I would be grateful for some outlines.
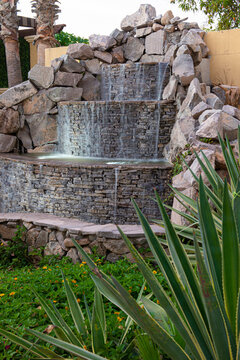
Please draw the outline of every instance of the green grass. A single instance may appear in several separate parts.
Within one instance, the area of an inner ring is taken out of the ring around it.
[[[48,319],[39,304],[31,289],[34,287],[41,296],[54,302],[69,324],[72,325],[70,318],[61,275],[61,268],[72,285],[72,287],[84,311],[84,293],[88,304],[92,305],[93,301],[93,283],[90,277],[87,265],[81,264],[74,265],[64,258],[63,260],[46,265],[42,265],[37,268],[32,267],[28,267],[9,269],[0,269],[0,327],[6,329],[15,329],[19,335],[23,335],[26,328],[31,328],[42,331],[50,324]],[[136,298],[143,283],[143,278],[137,269],[136,264],[131,264],[126,260],[121,260],[114,264],[109,263],[95,257],[94,261],[98,263],[100,268],[106,273],[114,276],[121,281],[122,285]],[[108,331],[109,336],[108,347],[108,353],[104,355],[112,359],[119,359],[123,348],[116,346],[122,334],[126,315],[105,299],[105,306]],[[30,359],[31,357],[24,351],[2,338],[0,344],[0,360],[21,359]],[[130,341],[134,334],[130,331],[128,339]],[[159,274],[160,281],[164,281],[162,275]],[[147,288],[145,294],[149,293]]]

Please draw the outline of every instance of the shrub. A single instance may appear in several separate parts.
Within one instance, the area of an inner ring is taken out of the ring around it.
[[[84,43],[88,44],[88,39],[85,39],[78,36],[76,36],[73,34],[61,31],[60,33],[56,34],[55,35],[56,40],[59,42],[59,46],[67,46],[71,44],[78,43]]]

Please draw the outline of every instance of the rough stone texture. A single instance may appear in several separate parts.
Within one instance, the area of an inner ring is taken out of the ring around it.
[[[18,104],[28,98],[37,93],[37,89],[34,86],[30,81],[26,81],[7,90],[1,95],[0,96],[0,106],[7,107],[11,107],[17,104]]]
[[[82,60],[92,59],[94,56],[94,55],[93,51],[89,45],[82,43],[78,43],[74,44],[71,44],[68,46],[67,53],[69,55],[73,58],[75,59]]]
[[[221,119],[223,127],[223,133],[224,137],[227,136],[230,141],[233,140],[237,139],[238,133],[238,128],[240,125],[240,121],[232,116],[224,112],[221,112]]]
[[[178,48],[178,45],[176,45],[172,44],[168,49],[164,57],[164,61],[170,63],[171,66],[173,64],[173,60],[175,59]]]
[[[44,254],[45,256],[52,255],[60,256],[61,257],[65,255],[65,253],[64,251],[61,247],[59,243],[54,241],[50,241],[46,246],[44,250]]]
[[[158,63],[166,61],[164,60],[164,55],[151,55],[145,54],[141,57],[140,62],[145,63],[151,63],[158,62]]]
[[[167,25],[171,23],[171,19],[175,18],[174,17],[174,16],[171,10],[169,10],[162,16],[161,20],[161,24],[163,25]]]
[[[149,55],[155,54],[159,55],[163,55],[164,53],[164,48],[166,37],[166,33],[164,30],[160,30],[151,34],[146,37],[145,47],[146,49],[146,53]]]
[[[68,252],[66,256],[72,259],[72,262],[75,264],[79,262],[80,262],[80,260],[78,252],[75,248],[71,248]]]
[[[178,80],[173,74],[170,78],[168,85],[165,88],[162,96],[163,100],[174,100],[176,95],[176,92],[178,84]]]
[[[3,134],[0,134],[0,153],[6,153],[10,152],[15,148],[17,139],[15,136]]]
[[[200,138],[208,138],[216,140],[218,140],[218,134],[220,134],[220,136],[223,136],[223,125],[221,121],[221,114],[222,113],[218,112],[212,115],[206,120],[201,124],[199,129],[196,133],[196,135]]]
[[[113,60],[113,58],[111,54],[107,52],[104,52],[96,50],[94,52],[94,57],[97,58],[106,63],[111,64]]]
[[[198,121],[200,125],[205,121],[212,115],[218,113],[220,113],[220,110],[217,110],[213,109],[211,110],[206,110],[199,116]]]
[[[228,105],[224,105],[222,109],[222,111],[223,111],[228,114],[238,119],[239,121],[240,119],[240,110],[235,107]]]
[[[55,87],[48,90],[47,95],[51,101],[52,100],[54,102],[69,101],[71,100],[76,101],[80,101],[82,97],[82,92],[84,91],[80,88],[62,87]]]
[[[189,85],[190,83],[193,79],[195,75],[193,62],[192,57],[188,54],[182,54],[177,57],[173,62],[173,66],[172,70],[174,75],[179,77],[180,80],[182,85],[185,86]]]
[[[170,138],[170,134],[175,121],[175,107],[173,103],[164,101],[160,102],[156,101],[132,102],[129,101],[123,104],[120,102],[108,102],[101,101],[93,103],[81,103],[59,104],[59,151],[63,153],[69,152],[74,155],[79,156],[90,156],[104,158],[146,159],[161,158],[163,148],[168,142]],[[159,121],[162,123],[159,128]],[[112,135],[109,140],[109,133]]]
[[[11,228],[9,228],[11,227],[6,225],[0,224],[0,239],[8,240],[12,240],[12,239],[15,235],[17,229]]]
[[[53,84],[53,86],[72,87],[77,87],[78,83],[79,83],[83,76],[83,74],[73,73],[69,73],[60,71],[55,74],[55,78]]]
[[[161,100],[162,92],[168,82],[170,74],[170,69],[166,63],[148,64],[136,63],[131,64],[121,64],[110,66],[102,66],[101,99],[106,101],[113,100],[121,101],[124,100]]]
[[[191,53],[188,46],[186,45],[182,45],[178,48],[177,55],[178,56],[184,54],[191,54]]]
[[[160,216],[157,205],[151,198],[154,194],[154,187],[163,199],[167,198],[170,192],[169,184],[171,168],[166,165],[163,169],[157,164],[128,165],[86,164],[60,162],[47,160],[47,162],[33,160],[22,155],[15,160],[9,155],[2,156],[0,163],[0,188],[5,190],[1,195],[0,212],[39,212],[67,217],[79,218],[85,221],[93,221],[101,223],[136,223],[137,217],[130,200],[133,197],[139,205],[146,216],[151,218]],[[49,223],[49,216],[41,214],[44,219],[41,223],[39,213],[36,217],[36,224],[42,224]],[[60,229],[66,229],[74,220],[69,219],[64,223],[57,223]],[[88,228],[91,234],[96,234],[97,224]],[[83,233],[87,233],[87,223],[84,230],[82,226],[78,229]],[[74,227],[77,232],[78,225]],[[120,238],[117,229],[116,234]]]
[[[202,96],[200,84],[198,79],[196,78],[194,78],[191,82],[189,87],[188,90],[187,95],[182,105],[182,109],[183,108],[189,107],[191,111],[193,108],[201,102],[204,101],[204,97]]]
[[[72,57],[70,55],[66,54],[59,58],[61,61],[60,71],[71,73],[83,73],[85,70],[85,68],[77,61]]]
[[[164,28],[164,30],[168,33],[173,33],[175,30],[175,26],[170,24],[168,26],[167,24]]]
[[[116,40],[118,44],[121,44],[123,40],[124,36],[124,31],[122,31],[116,28],[115,31],[114,29],[110,35],[110,37],[112,37]]]
[[[219,98],[222,102],[224,105],[226,102],[226,94],[225,90],[218,86],[214,86],[212,89],[212,92],[219,97]]]
[[[143,54],[144,50],[144,46],[139,39],[132,37],[130,37],[127,42],[124,46],[124,56],[125,58],[134,62],[138,61],[141,57]]]
[[[144,37],[152,33],[152,27],[148,27],[144,28],[138,29],[136,31],[136,37],[139,38]]]
[[[206,101],[206,103],[214,109],[219,110],[217,109],[222,109],[224,104],[222,102],[217,95],[211,93],[209,94],[205,97]]]
[[[126,16],[122,21],[121,24],[121,29],[125,31],[129,31],[133,30],[136,26],[141,26],[147,23],[155,17],[156,17],[156,12],[155,8],[150,5],[146,4],[147,5],[140,5],[140,7],[138,11],[131,15]]]
[[[48,241],[48,232],[44,230],[41,230],[35,241],[35,246],[36,248],[45,247],[47,245]]]
[[[100,61],[97,59],[92,59],[90,60],[86,60],[84,63],[85,66],[87,71],[95,75],[97,75],[101,74],[101,70]]]
[[[195,106],[192,110],[192,115],[194,119],[198,119],[201,114],[205,111],[207,110],[211,110],[211,107],[203,101],[200,102],[200,103]]]
[[[106,51],[110,49],[117,44],[117,42],[113,37],[105,35],[98,35],[94,34],[89,36],[89,44],[90,46],[93,50]]]
[[[152,30],[155,32],[164,28],[165,27],[160,24],[156,23],[154,23],[152,27]]]
[[[14,110],[10,108],[6,108],[8,109],[0,109],[0,133],[7,134],[13,134],[17,132],[20,126],[19,116],[19,112]]]
[[[111,55],[112,53],[113,59],[113,63],[124,63],[126,60],[124,56],[124,53],[123,48],[124,47],[120,46],[118,47],[117,47],[113,49]]]
[[[37,88],[42,89],[47,89],[53,84],[54,78],[54,71],[53,67],[47,67],[40,65],[37,64],[29,71],[28,76],[29,79]]]
[[[92,101],[97,100],[100,98],[100,83],[93,75],[89,73],[85,73],[84,77],[83,78],[80,82],[79,85],[83,90],[82,96],[84,100],[88,101]]]
[[[31,137],[30,132],[29,126],[25,123],[24,127],[19,130],[17,134],[18,139],[21,141],[25,149],[32,149],[33,146]]]
[[[30,129],[30,132],[34,147],[35,146],[39,146],[52,141],[56,141],[57,139],[57,125],[56,116],[51,116],[43,113],[41,114],[37,114],[31,115],[26,117],[27,122]]]
[[[49,99],[45,90],[41,90],[35,95],[31,97],[30,97],[23,102],[23,110],[25,115],[31,115],[37,113],[45,112],[47,113],[54,107],[55,103]]]

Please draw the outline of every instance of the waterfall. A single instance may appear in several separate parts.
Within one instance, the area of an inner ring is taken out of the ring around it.
[[[162,96],[163,86],[166,74],[166,72],[168,67],[168,63],[159,63],[158,66],[158,73],[156,87],[156,98],[159,102],[161,100]]]
[[[157,107],[155,112],[156,128],[155,146],[155,150],[154,157],[156,160],[158,157],[158,152],[159,138],[159,134],[161,118],[161,106],[159,103],[155,106]]]
[[[117,219],[117,190],[118,186],[119,170],[121,168],[115,168],[114,171],[115,176],[114,193],[114,223],[116,223]]]

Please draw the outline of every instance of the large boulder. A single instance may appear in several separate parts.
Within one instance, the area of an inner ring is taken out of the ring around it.
[[[49,142],[55,141],[56,143],[57,137],[57,124],[56,117],[54,116],[49,115],[45,114],[33,114],[35,115],[26,116],[26,120],[28,124],[30,131],[31,136],[33,143],[34,146],[40,146]]]
[[[136,30],[136,37],[139,38],[144,37],[152,33],[152,27],[148,27],[144,28],[141,28]]]
[[[168,62],[171,66],[172,65],[177,53],[178,47],[178,45],[174,44],[172,44],[172,46],[171,44],[165,54],[164,58],[164,62]]]
[[[197,52],[201,51],[201,55],[203,59],[204,58],[208,56],[209,50],[206,44],[201,37],[198,32],[191,30],[189,30],[186,34],[182,36],[181,40],[181,44],[185,44],[189,46],[192,50],[193,52]]]
[[[82,88],[62,87],[53,87],[48,90],[47,95],[51,101],[52,100],[53,102],[70,101],[80,101],[82,97],[82,92],[83,92]]]
[[[209,110],[202,111],[204,112],[199,116],[198,121],[200,125],[204,122],[211,116],[214,114],[219,113],[222,111],[220,110],[211,109]]]
[[[95,50],[94,53],[94,57],[102,61],[103,62],[110,64],[112,63],[113,59],[113,58],[112,54],[108,52],[104,52],[97,50]]]
[[[164,61],[164,56],[162,55],[151,55],[145,54],[141,57],[140,62],[147,63],[160,62],[164,62],[165,60]]]
[[[26,122],[23,127],[24,128],[19,129],[19,130],[17,134],[18,139],[21,141],[25,149],[32,149],[33,145],[32,142],[32,138],[31,138],[29,126],[28,126]]]
[[[0,153],[6,153],[10,152],[15,148],[17,140],[16,136],[8,135],[4,134],[0,134]]]
[[[28,76],[29,79],[37,88],[42,89],[47,89],[53,84],[54,78],[54,71],[53,67],[47,67],[40,65],[37,64],[29,71]]]
[[[138,61],[141,57],[143,54],[144,50],[144,46],[138,38],[130,37],[127,42],[124,46],[124,56],[125,58],[134,62]]]
[[[135,27],[139,27],[143,26],[156,17],[156,12],[155,8],[148,4],[142,4],[139,9],[138,11],[131,15],[126,16],[122,21],[121,24],[121,29],[125,31],[130,31],[134,29]]]
[[[59,71],[55,75],[53,86],[73,87],[77,87],[78,83],[79,83],[83,76],[83,74],[75,73],[71,73]]]
[[[105,35],[98,35],[94,34],[89,36],[89,43],[90,47],[94,50],[106,51],[110,49],[117,44],[117,42],[113,37]]]
[[[54,107],[55,103],[49,99],[47,95],[46,90],[41,90],[36,94],[31,97],[30,97],[23,102],[23,111],[25,115],[30,115],[36,113],[46,112],[47,113]]]
[[[227,137],[230,141],[237,139],[238,133],[238,128],[240,125],[240,121],[232,116],[224,112],[221,112],[221,119],[223,127],[223,134],[224,138],[226,135]]]
[[[124,36],[125,32],[120,30],[116,28],[117,29],[114,29],[110,35],[110,37],[114,38],[116,40],[118,45],[120,45],[122,43]]]
[[[38,90],[36,88],[30,81],[25,81],[25,82],[10,88],[1,95],[0,96],[0,106],[5,107],[11,107],[36,94]]]
[[[179,77],[179,79],[182,85],[185,86],[189,85],[190,83],[193,79],[195,75],[194,66],[193,61],[191,55],[187,54],[183,54],[176,57],[173,62],[173,66],[172,71],[175,76]]]
[[[191,82],[189,87],[188,90],[187,95],[183,103],[180,111],[185,108],[189,106],[190,110],[194,110],[192,109],[201,102],[204,101],[204,97],[202,95],[200,83],[198,79],[196,78],[194,78]]]
[[[162,16],[161,20],[161,24],[164,26],[170,24],[171,24],[171,20],[175,17],[174,16],[171,10],[169,10]]]
[[[91,48],[88,44],[80,43],[75,43],[77,44],[72,44],[68,46],[67,53],[69,55],[73,58],[75,59],[82,60],[92,59],[94,56],[93,50]]]
[[[92,74],[86,72],[86,73],[81,81],[80,80],[79,86],[83,89],[83,93],[82,96],[84,100],[89,101],[99,100],[100,96],[100,84],[99,80],[95,78]]]
[[[59,70],[63,72],[74,73],[82,73],[86,70],[85,69],[83,65],[74,59],[70,55],[66,54],[59,58],[52,61],[52,66],[54,66],[54,61],[55,63],[57,59],[58,60],[60,61],[60,65],[58,68],[55,64],[55,71],[57,71]]]
[[[145,42],[146,53],[149,55],[153,55],[154,54],[159,55],[163,55],[164,54],[164,50],[166,37],[166,33],[164,30],[160,30],[158,31],[153,33],[147,36]]]
[[[124,56],[124,53],[123,46],[119,46],[115,48],[114,48],[111,53],[113,58],[113,62],[120,63],[124,63],[126,60]]]
[[[226,93],[224,89],[219,86],[214,86],[212,89],[212,93],[213,93],[219,97],[219,98],[222,102],[224,105],[226,102]]]
[[[224,105],[217,95],[216,95],[212,93],[211,93],[207,95],[206,94],[205,100],[206,98],[206,103],[214,109],[218,110],[223,108],[223,104]]]
[[[211,110],[211,107],[203,101],[200,102],[200,103],[195,106],[192,110],[192,116],[195,118],[193,119],[198,119],[203,112],[207,110]]]
[[[220,136],[223,136],[223,126],[221,116],[221,112],[216,112],[216,113],[212,115],[206,120],[202,123],[196,133],[196,136],[200,138],[205,138],[209,139],[218,140],[218,134],[220,134]]]
[[[169,82],[165,88],[163,92],[162,99],[165,100],[175,100],[176,93],[178,84],[178,80],[173,74],[170,78]]]
[[[100,61],[97,59],[90,59],[92,60],[88,60],[84,61],[84,64],[87,71],[95,75],[97,75],[101,74],[101,68]]]
[[[8,108],[6,109],[0,109],[0,133],[7,134],[13,134],[17,132],[20,126],[19,116],[19,112],[12,109],[13,108]]]
[[[238,119],[239,121],[240,119],[240,110],[237,108],[230,105],[224,105],[222,109],[222,111],[223,111],[228,114]]]

